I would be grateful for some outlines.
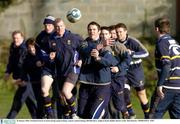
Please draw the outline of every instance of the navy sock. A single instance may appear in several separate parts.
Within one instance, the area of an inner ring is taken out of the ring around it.
[[[70,108],[71,112],[71,114],[72,114],[76,113],[76,109],[75,98],[73,95],[70,99],[66,99],[67,102]]]

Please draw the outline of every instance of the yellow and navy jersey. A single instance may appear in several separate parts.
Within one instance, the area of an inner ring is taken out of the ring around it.
[[[164,83],[164,87],[166,87],[170,89],[180,89],[180,45],[168,34],[166,34],[159,38],[157,44],[156,42],[155,57],[155,62],[158,73],[159,75],[161,71],[164,64],[169,63],[171,65],[168,77],[166,78]]]

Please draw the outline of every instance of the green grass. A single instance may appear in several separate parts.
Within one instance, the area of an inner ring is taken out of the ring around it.
[[[0,81],[0,118],[6,118],[6,116],[8,113],[10,109],[12,102],[15,90],[14,91],[12,87],[8,87],[8,85],[6,85],[2,84],[2,81]],[[144,118],[142,109],[141,108],[140,104],[136,96],[132,93],[131,96],[131,98],[134,110],[136,114],[136,118],[138,119],[142,119]],[[17,119],[29,119],[31,118],[29,113],[25,104],[24,103],[23,107],[19,113],[17,117]],[[166,119],[170,118],[169,117],[167,113],[164,117]]]
[[[133,107],[134,110],[136,115],[136,119],[143,119],[144,117],[143,111],[142,111],[140,103],[137,97],[134,93],[134,90],[131,94],[131,100]],[[164,119],[169,119],[169,116],[167,112],[164,116]],[[149,100],[150,102],[150,99]]]

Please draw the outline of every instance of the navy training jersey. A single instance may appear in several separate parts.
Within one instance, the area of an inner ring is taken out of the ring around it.
[[[148,56],[149,54],[147,50],[140,41],[134,38],[127,35],[127,39],[122,43],[126,46],[126,48],[131,50],[133,52],[132,55],[132,60],[130,64],[131,65],[140,64],[142,62],[141,58],[144,58]]]
[[[171,63],[171,66],[169,74],[164,83],[164,86],[170,89],[180,89],[180,45],[169,35],[167,34],[159,38],[157,44],[156,42],[155,57],[155,62],[158,73],[159,74],[160,74],[162,67],[164,63],[169,62]]]
[[[48,34],[45,30],[44,30],[40,32],[36,38],[36,42],[42,50],[43,50],[47,53],[49,54],[50,52],[51,42],[51,38],[54,33],[54,32]]]
[[[56,62],[57,74],[60,76],[67,76],[68,74],[73,72],[74,73],[79,74],[80,72],[80,67],[78,67],[74,65],[75,63],[79,58],[79,49],[81,41],[83,41],[83,40],[79,35],[69,32],[71,31],[66,30],[63,36],[64,37],[59,37],[56,33],[52,38],[52,40],[54,40],[56,44],[57,50]]]

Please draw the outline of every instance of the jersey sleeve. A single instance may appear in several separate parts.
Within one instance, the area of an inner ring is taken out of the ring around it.
[[[133,50],[135,51],[132,51],[132,58],[138,59],[147,57],[149,54],[149,53],[143,44],[138,40],[134,38],[132,38],[134,49]]]

